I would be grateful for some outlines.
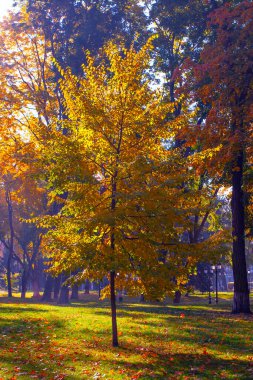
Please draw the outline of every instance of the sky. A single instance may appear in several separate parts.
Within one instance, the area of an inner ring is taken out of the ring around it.
[[[7,13],[8,9],[10,9],[13,3],[13,0],[0,0],[0,18],[1,18]]]

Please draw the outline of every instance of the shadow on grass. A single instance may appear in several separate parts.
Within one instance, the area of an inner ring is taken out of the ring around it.
[[[187,327],[181,326],[176,322],[169,321],[169,324],[164,323],[164,328],[169,325],[171,335],[177,343],[190,347],[193,343],[201,347],[207,347],[211,350],[219,350],[223,352],[228,352],[240,356],[240,354],[245,353],[253,356],[253,339],[251,338],[245,339],[245,327],[240,328],[237,326],[235,331],[228,332],[224,333],[224,326],[221,322],[220,329],[216,326],[211,326],[207,324],[200,327],[201,323],[200,321],[193,322],[191,321],[186,321]],[[158,343],[162,341],[165,343],[170,341],[170,334],[169,331],[167,335],[160,333],[156,334]],[[136,330],[143,325],[146,329],[151,327],[156,328],[159,327],[153,323],[148,322],[142,324],[136,321]],[[144,340],[148,340],[152,335],[152,331],[145,331],[141,330],[140,334]],[[248,337],[251,337],[251,328],[249,325],[248,330]]]
[[[152,315],[156,315],[160,318],[174,317],[178,317],[184,313],[185,317],[190,316],[202,317],[204,316],[211,319],[211,318],[220,316],[227,317],[232,316],[230,310],[222,309],[213,309],[202,307],[187,306],[183,305],[179,307],[167,306],[155,306],[145,305],[121,304],[117,306],[117,317],[131,317],[132,313],[136,319],[148,318],[152,318]],[[110,315],[109,305],[100,306],[94,306],[94,313],[98,315]],[[80,303],[79,307],[85,307],[86,305]],[[91,307],[94,305],[89,305],[87,306]],[[137,318],[136,313],[139,313]],[[247,318],[252,318],[252,315]]]
[[[243,333],[251,331],[248,323],[246,327],[242,323],[229,319],[230,313],[225,311],[196,309],[184,305],[179,307],[141,304],[124,304],[118,306],[119,324],[123,331],[123,335],[120,339],[122,346],[117,349],[111,348],[110,312],[107,302],[100,303],[89,301],[72,304],[73,310],[56,306],[47,310],[42,304],[38,303],[42,309],[36,307],[33,302],[17,307],[16,303],[0,308],[4,315],[0,321],[6,325],[0,329],[1,348],[1,360],[0,374],[5,380],[21,373],[23,380],[33,378],[62,380],[60,379],[76,380],[101,378],[104,374],[106,379],[182,379],[186,376],[190,379],[253,379],[252,366],[244,359],[240,358],[240,352],[252,351],[248,343],[243,340]],[[209,354],[216,349],[218,344],[220,351],[230,352],[230,358],[219,357],[219,354]],[[170,341],[176,341],[178,352],[168,350]],[[189,352],[194,343],[197,347],[196,353]],[[223,337],[225,326],[227,329],[225,338]],[[186,314],[180,319],[180,313]],[[168,327],[168,333],[163,332]],[[149,327],[150,331],[144,329]],[[202,349],[206,346],[207,350]]]
[[[182,354],[160,355],[150,351],[148,351],[143,353],[139,361],[131,363],[126,360],[111,360],[104,363],[105,366],[111,367],[117,365],[118,368],[127,369],[128,373],[139,373],[139,379],[158,379],[162,380],[167,379],[222,379],[234,379],[239,378],[245,380],[249,380],[252,373],[251,367],[244,361],[238,359],[234,360],[229,360],[220,359],[208,354]],[[148,363],[146,359],[148,355],[153,359]],[[129,349],[125,351],[131,355],[132,351]]]
[[[58,350],[56,345],[52,344],[51,339],[56,329],[63,329],[65,324],[56,319],[52,322],[48,322],[40,313],[42,310],[30,308],[23,309],[13,308],[6,308],[5,311],[14,312],[14,317],[18,315],[16,319],[5,317],[0,319],[0,335],[1,341],[0,364],[0,374],[5,379],[16,379],[16,376],[22,376],[22,379],[41,378],[52,379],[55,374],[56,379],[64,378],[61,374],[61,367],[64,357]],[[36,317],[23,316],[19,313],[23,311],[36,313]]]
[[[41,309],[29,307],[21,307],[25,305],[20,305],[20,307],[12,307],[14,306],[6,307],[1,307],[1,303],[0,305],[0,312],[3,313],[7,313],[5,314],[12,313],[19,313],[17,314],[24,313],[32,312],[41,313],[45,313],[49,311],[45,309]]]

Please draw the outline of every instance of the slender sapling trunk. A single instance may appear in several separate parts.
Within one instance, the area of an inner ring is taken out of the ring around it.
[[[111,306],[112,326],[112,345],[113,347],[117,347],[119,346],[118,339],[117,322],[116,315],[116,304],[115,285],[115,278],[116,276],[115,271],[111,271],[110,274],[110,290]]]

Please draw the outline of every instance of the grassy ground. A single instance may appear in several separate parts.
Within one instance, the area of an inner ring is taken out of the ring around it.
[[[235,316],[230,315],[230,294],[221,296],[219,305],[207,305],[206,296],[193,296],[183,299],[183,303],[179,306],[156,304],[139,304],[127,299],[118,309],[118,320],[120,348],[111,348],[111,330],[110,313],[107,302],[100,302],[93,296],[88,296],[78,303],[63,307],[53,305],[36,303],[30,299],[24,302],[17,299],[9,301],[5,297],[0,298],[0,379],[50,379],[54,380],[67,379],[71,380],[92,379],[185,379],[253,379],[253,317]]]

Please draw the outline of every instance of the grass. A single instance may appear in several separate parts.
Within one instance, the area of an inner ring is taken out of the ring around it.
[[[22,302],[16,298],[9,300],[5,297],[0,298],[0,379],[8,380],[23,379],[79,380],[84,379],[144,379],[241,379],[248,380],[253,379],[253,351],[252,316],[231,316],[230,311],[231,295],[222,294],[218,305],[207,305],[206,296],[193,296],[183,299],[182,305],[178,306],[158,304],[140,304],[128,298],[118,308],[118,320],[120,348],[111,348],[111,324],[108,303],[99,301],[93,296],[87,296],[81,301],[70,306],[61,306],[37,303],[31,299]]]

